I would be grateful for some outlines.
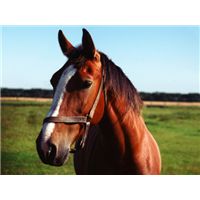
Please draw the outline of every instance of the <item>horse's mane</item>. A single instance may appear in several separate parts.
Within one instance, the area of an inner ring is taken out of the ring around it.
[[[143,105],[143,103],[138,92],[131,82],[124,73],[121,69],[121,68],[114,64],[114,62],[107,57],[104,53],[100,52],[101,56],[101,62],[103,66],[105,73],[105,85],[108,97],[109,98],[114,101],[118,99],[122,99],[127,107],[127,112],[130,107],[132,107],[132,109],[138,113],[140,113],[140,111]]]

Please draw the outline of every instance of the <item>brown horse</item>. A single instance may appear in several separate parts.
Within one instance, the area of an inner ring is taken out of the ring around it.
[[[161,159],[158,146],[152,135],[148,130],[140,113],[142,106],[142,101],[137,91],[130,81],[119,67],[114,64],[105,54],[97,50],[90,35],[87,30],[83,29],[82,45],[76,48],[67,40],[60,30],[58,36],[62,51],[68,58],[68,62],[52,76],[51,81],[54,91],[54,95],[52,105],[49,112],[44,120],[42,129],[37,139],[37,150],[40,157],[44,163],[56,166],[63,165],[67,159],[70,152],[74,151],[74,163],[76,174],[160,174],[161,168]],[[70,147],[75,144],[75,150]]]

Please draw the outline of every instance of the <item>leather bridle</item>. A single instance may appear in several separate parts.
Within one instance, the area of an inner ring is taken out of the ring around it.
[[[95,100],[92,107],[89,112],[86,116],[61,116],[55,117],[53,116],[47,117],[43,120],[43,124],[46,123],[56,123],[73,124],[85,124],[85,131],[83,135],[82,139],[80,143],[81,147],[83,148],[85,144],[87,137],[91,122],[91,120],[93,117],[97,106],[100,98],[101,92],[103,90],[104,90],[104,94],[105,96],[104,83],[104,70],[102,70],[102,77],[99,89]],[[76,150],[70,150],[71,154],[72,153]]]

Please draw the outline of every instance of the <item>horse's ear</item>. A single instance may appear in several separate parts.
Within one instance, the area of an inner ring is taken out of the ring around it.
[[[74,49],[73,45],[68,41],[61,30],[59,30],[58,35],[58,40],[62,51],[64,55],[66,55],[68,58]]]
[[[90,59],[94,58],[95,51],[95,47],[91,36],[87,30],[85,29],[81,29],[83,30],[83,34],[82,41],[83,52],[86,57]]]

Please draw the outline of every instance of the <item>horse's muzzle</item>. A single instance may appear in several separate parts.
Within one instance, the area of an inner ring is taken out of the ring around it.
[[[36,146],[38,154],[43,163],[55,166],[61,166],[67,161],[69,154],[69,148],[58,151],[58,150],[57,146],[49,142],[47,142],[47,148],[44,152],[44,148],[43,150],[42,147],[41,142],[42,144],[41,133],[36,140]]]

